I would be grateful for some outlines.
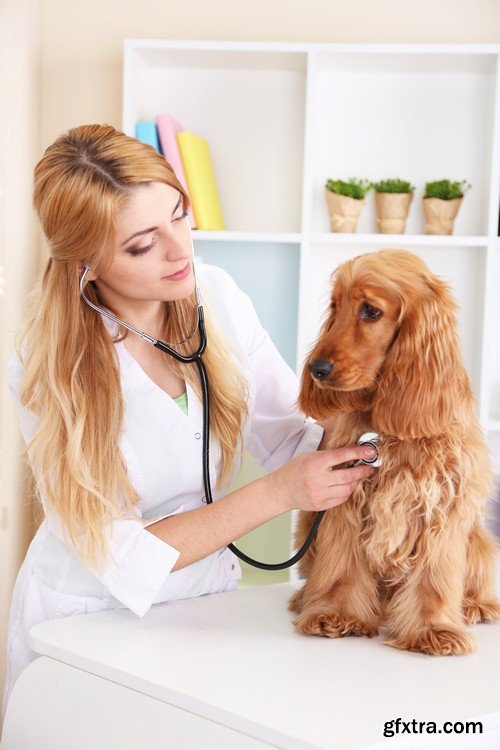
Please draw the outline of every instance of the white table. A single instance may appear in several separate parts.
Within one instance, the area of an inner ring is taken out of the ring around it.
[[[484,623],[471,628],[477,639],[477,652],[472,655],[436,657],[400,651],[381,645],[382,635],[374,639],[351,637],[339,639],[299,635],[294,629],[286,604],[297,583],[279,583],[154,605],[143,619],[124,609],[58,619],[37,625],[30,630],[30,646],[42,655],[25,669],[14,687],[6,716],[2,750],[116,750],[196,749],[241,750],[276,747],[302,750],[316,748],[442,748],[453,749],[500,748],[500,624]],[[384,739],[384,723],[398,717],[407,722],[463,722],[474,719],[483,721],[483,735],[402,733]]]

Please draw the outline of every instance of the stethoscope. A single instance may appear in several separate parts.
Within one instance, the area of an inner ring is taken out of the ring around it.
[[[188,223],[191,245],[191,255],[193,272],[195,280],[195,291],[198,321],[196,327],[190,336],[181,343],[189,340],[198,329],[200,333],[200,342],[197,351],[189,356],[182,355],[165,342],[157,339],[116,317],[109,311],[91,302],[85,294],[83,286],[85,277],[89,269],[86,265],[80,279],[80,292],[86,302],[93,308],[151,343],[157,348],[167,353],[182,363],[195,363],[198,367],[203,397],[203,431],[202,454],[203,478],[207,505],[213,502],[210,482],[209,465],[209,439],[210,405],[208,380],[202,357],[207,345],[207,340],[201,296],[197,282],[194,253],[194,247],[189,219],[186,215],[185,219]],[[318,512],[311,527],[310,531],[302,547],[290,560],[281,563],[271,564],[254,560],[237,548],[231,543],[227,545],[230,550],[249,565],[266,570],[280,570],[294,565],[306,552],[313,540],[323,516],[326,510]],[[378,436],[374,433],[366,433],[357,440],[360,445],[366,443],[376,448],[378,454]],[[363,463],[378,467],[380,459],[378,455],[373,460],[357,460],[356,465]]]

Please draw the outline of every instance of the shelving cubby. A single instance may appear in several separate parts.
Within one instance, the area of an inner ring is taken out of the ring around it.
[[[478,415],[493,450],[498,450],[500,426],[500,344],[495,302],[500,289],[499,197],[500,177],[500,104],[499,71],[500,45],[406,45],[240,42],[154,39],[126,39],[124,45],[123,100],[123,131],[134,136],[136,122],[167,111],[187,129],[208,139],[226,226],[224,232],[193,231],[196,252],[204,261],[224,267],[252,299],[262,321],[288,364],[300,375],[306,353],[317,334],[326,305],[331,273],[341,261],[388,246],[405,248],[421,256],[435,273],[449,281],[458,303],[458,321],[464,359],[477,401]],[[368,194],[355,234],[331,233],[324,190],[326,180],[352,176],[378,180],[389,177],[405,178],[416,186],[404,235],[376,234],[373,193]],[[425,182],[445,178],[468,181],[473,185],[463,201],[451,236],[425,236],[422,203]],[[244,548],[250,555],[256,547],[273,550],[259,557],[272,563],[287,558],[291,527],[282,525],[279,538],[259,529],[255,544]],[[288,571],[269,573],[242,565],[247,581],[276,582],[288,579]],[[249,456],[242,472],[248,482],[259,469]]]

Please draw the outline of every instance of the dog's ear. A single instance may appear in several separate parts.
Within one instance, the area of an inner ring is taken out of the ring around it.
[[[331,301],[329,308],[321,326],[320,331],[314,343],[311,347],[305,359],[301,374],[299,395],[295,404],[298,409],[307,415],[319,421],[328,420],[335,414],[341,412],[368,411],[371,405],[369,391],[363,390],[347,392],[330,389],[321,389],[308,368],[308,364],[314,357],[314,353],[320,343],[324,339],[335,320],[336,308]],[[333,286],[339,269],[335,269],[332,275]]]
[[[427,437],[445,432],[454,418],[466,391],[470,392],[469,378],[462,363],[455,313],[456,306],[447,284],[434,275],[423,276],[422,291],[412,293],[404,300],[399,330],[390,347],[378,376],[378,384],[372,400],[372,428],[383,435],[392,435],[401,439]]]

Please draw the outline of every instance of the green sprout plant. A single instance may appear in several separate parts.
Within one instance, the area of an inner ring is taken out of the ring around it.
[[[325,194],[332,232],[356,232],[357,222],[364,203],[364,199],[366,195],[373,186],[370,180],[351,177],[347,181],[328,179],[325,184]]]
[[[472,186],[465,180],[453,182],[447,179],[434,181],[425,183],[425,192],[423,198],[423,205],[425,221],[425,234],[452,234],[454,221],[464,196]]]
[[[376,228],[378,232],[390,234],[403,234],[406,229],[406,222],[415,187],[408,181],[397,178],[389,178],[372,184],[375,191],[375,202]]]
[[[328,179],[325,184],[326,189],[336,194],[346,196],[358,200],[362,200],[371,189],[372,185],[371,181],[364,179],[360,179],[351,177],[346,181]]]
[[[465,180],[452,182],[446,178],[442,180],[433,181],[425,183],[425,191],[424,198],[437,198],[443,200],[451,200],[462,197],[471,189],[472,185]]]
[[[408,181],[402,180],[398,178],[389,178],[372,184],[376,193],[413,193],[415,187]]]

